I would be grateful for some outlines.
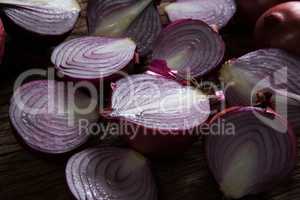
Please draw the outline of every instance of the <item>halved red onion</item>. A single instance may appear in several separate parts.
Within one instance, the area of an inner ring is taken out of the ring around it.
[[[77,200],[98,200],[102,199],[109,200],[155,200],[158,198],[154,179],[147,161],[143,156],[131,150],[112,147],[100,147],[88,149],[76,154],[69,159],[66,169],[66,176],[68,185],[72,193]]]
[[[245,105],[259,105],[271,107],[278,113],[287,118],[293,126],[296,133],[300,135],[299,128],[300,120],[299,116],[300,108],[300,67],[300,57],[290,54],[283,50],[277,49],[262,49],[247,54],[235,60],[232,60],[221,69],[220,78],[224,83],[226,87],[225,93],[227,102],[230,106]]]
[[[295,56],[286,52],[286,51],[278,49],[261,49],[247,54],[235,60],[230,61],[222,67],[220,75],[220,80],[224,82],[227,87],[225,92],[226,94],[227,100],[230,105],[249,105],[257,100],[256,96],[260,92],[268,91],[270,92],[279,94],[280,91],[285,91],[289,94],[300,95],[300,85],[298,84],[300,80],[300,57]]]
[[[131,39],[127,38],[116,38],[94,37],[91,36],[87,37],[82,37],[78,38],[65,42],[60,45],[54,50],[51,58],[52,62],[56,67],[58,71],[67,76],[77,79],[101,79],[109,77],[113,75],[117,72],[125,68],[130,62],[134,57],[136,45]]]
[[[143,55],[147,54],[152,48],[152,44],[159,34],[161,29],[161,25],[159,15],[152,1],[153,0],[116,0],[112,1],[102,0],[90,0],[88,5],[88,9],[87,13],[88,17],[89,33],[93,35],[101,36],[116,37],[129,37],[133,39],[137,44],[138,48],[137,49],[140,54]]]
[[[182,19],[190,19],[201,20],[205,22],[210,25],[215,25],[219,29],[227,25],[230,19],[232,18],[236,11],[236,5],[234,0],[178,0],[175,2],[171,3],[165,7],[165,11],[166,11],[171,21],[174,21]]]
[[[42,35],[51,35],[55,36],[58,35],[62,35],[72,30],[79,16],[80,10],[80,6],[76,0],[0,0],[0,2],[3,6],[3,10],[6,16],[16,24],[26,30]]]
[[[105,117],[112,119],[116,119],[120,121],[122,129],[120,133],[128,142],[133,148],[142,153],[155,155],[174,154],[184,150],[191,142],[195,135],[194,130],[204,123],[210,115],[210,105],[208,97],[199,91],[190,86],[184,86],[177,82],[160,76],[144,74],[127,77],[118,81],[114,85],[111,107],[112,111],[108,113],[104,113]]]
[[[274,187],[289,176],[294,168],[296,163],[296,142],[294,134],[288,127],[287,123],[276,113],[257,108],[247,107],[242,108],[236,107],[223,112],[216,116],[211,123],[211,131],[206,140],[206,152],[209,166],[214,176],[225,196],[229,198],[237,199],[251,194],[255,194],[266,191]]]
[[[217,67],[224,57],[225,47],[224,43],[220,35],[204,22],[197,20],[181,20],[172,23],[163,30],[157,40],[153,52],[153,61],[160,60],[165,61],[169,69],[175,73],[181,78],[186,80],[205,75]]]
[[[35,150],[45,153],[56,154],[65,153],[71,151],[86,142],[89,136],[87,130],[80,128],[80,120],[84,120],[84,123],[88,123],[97,122],[98,118],[98,113],[94,110],[86,114],[82,114],[74,110],[74,106],[80,108],[92,101],[97,101],[91,99],[86,95],[78,91],[73,98],[64,85],[57,82],[44,80],[30,82],[17,89],[12,97],[9,112],[10,119],[13,126],[18,134],[28,146]]]

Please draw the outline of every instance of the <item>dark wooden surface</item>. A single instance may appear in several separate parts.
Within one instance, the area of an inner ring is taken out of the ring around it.
[[[30,46],[24,46],[17,44],[11,39],[7,47],[8,54],[0,70],[0,104],[0,200],[68,200],[72,198],[67,188],[66,184],[64,171],[67,157],[58,159],[48,158],[30,152],[21,146],[15,137],[10,126],[8,114],[9,100],[12,94],[14,80],[21,72],[31,68],[45,68],[49,66],[49,50],[40,49],[32,51]],[[176,159],[160,161],[156,160],[152,160],[153,172],[157,180],[159,191],[160,200],[222,200],[223,197],[209,172],[205,160],[203,149],[202,140],[199,140],[188,152]],[[292,179],[280,188],[274,188],[272,192],[260,196],[245,198],[245,200],[300,200],[300,161],[298,164]],[[247,45],[246,40],[241,40],[237,46],[237,35],[233,35],[225,31],[223,36],[229,44],[228,51],[232,54]],[[85,13],[83,12],[80,20],[72,36],[82,35],[86,32]],[[82,8],[85,8],[86,0],[81,0]]]

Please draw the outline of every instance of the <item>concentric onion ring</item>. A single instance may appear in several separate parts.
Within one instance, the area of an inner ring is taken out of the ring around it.
[[[81,116],[75,113],[70,102],[68,102],[68,96],[64,87],[53,81],[44,81],[36,81],[25,84],[15,91],[13,98],[11,100],[11,105],[9,111],[10,120],[14,128],[27,145],[33,149],[45,153],[56,154],[69,152],[86,142],[89,136],[86,129],[80,130],[79,120],[82,119],[87,120],[87,122],[95,122],[99,119],[96,110],[84,116]],[[81,93],[77,93],[75,99],[81,102],[87,102],[91,100],[85,95]]]
[[[210,104],[207,96],[189,86],[183,86],[175,81],[161,77],[145,74],[140,75],[133,75],[116,82],[112,97],[112,112],[110,113],[110,117],[124,118],[129,121],[146,128],[168,130],[172,131],[187,130],[197,127],[206,121],[210,114]]]
[[[90,0],[88,5],[88,9],[87,13],[88,17],[89,33],[93,35],[101,36],[114,37],[129,37],[133,39],[137,44],[137,50],[139,54],[144,55],[148,53],[152,48],[152,44],[156,39],[161,29],[161,25],[159,15],[154,5],[151,0],[116,0],[112,1],[106,0]]]
[[[80,11],[80,7],[76,0],[17,0],[0,0],[0,4],[4,5],[3,9],[6,16],[19,26],[29,31],[42,35],[62,35],[70,31],[74,26],[79,16]]]
[[[165,8],[170,20],[174,21],[182,19],[190,19],[201,20],[205,22],[210,25],[215,25],[219,28],[225,27],[231,18],[232,18],[236,11],[236,5],[234,0],[178,0],[175,2],[171,3],[167,6]]]
[[[175,70],[180,78],[187,79],[202,76],[216,68],[223,58],[225,50],[225,46],[221,37],[206,24],[204,22],[197,20],[180,20],[172,23],[162,31],[154,47],[153,54],[153,60],[162,60],[166,61],[168,66],[171,70]]]
[[[126,67],[129,63],[134,57],[136,46],[134,42],[128,38],[115,38],[93,37],[81,37],[66,42],[58,46],[53,52],[51,59],[55,65],[59,72],[66,76],[78,79],[98,79],[108,77],[121,70]]]
[[[66,175],[68,186],[75,197],[79,200],[98,200],[102,199],[109,200],[157,200],[157,193],[155,183],[150,169],[147,162],[143,156],[133,151],[119,148],[109,147],[99,148],[87,149],[71,157],[66,168]]]
[[[216,128],[212,130],[206,141],[206,152],[210,168],[216,180],[219,184],[221,189],[227,197],[236,199],[251,194],[256,194],[270,189],[284,179],[288,177],[295,166],[296,160],[296,141],[293,132],[287,127],[287,123],[279,116],[273,112],[269,112],[258,108],[233,108],[216,116],[211,123],[211,127],[222,127],[219,132],[213,132]]]

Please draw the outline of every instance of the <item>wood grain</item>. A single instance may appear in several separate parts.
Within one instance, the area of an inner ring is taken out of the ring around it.
[[[34,67],[41,68],[45,68],[51,66],[49,60],[49,51],[31,52],[32,58],[19,59],[30,47],[17,47],[17,44],[8,44],[8,55],[6,57],[5,65],[1,66],[0,75],[2,78],[0,82],[0,200],[67,200],[72,198],[66,186],[64,170],[67,158],[58,160],[54,159],[48,159],[28,151],[22,147],[15,137],[10,125],[8,116],[9,100],[12,94],[14,80],[21,72]],[[219,200],[223,199],[222,194],[218,191],[218,187],[209,172],[205,159],[203,148],[202,140],[200,140],[191,147],[189,151],[176,159],[168,160],[152,160],[153,170],[159,189],[159,199],[162,200]],[[278,188],[274,188],[272,192],[259,196],[245,198],[245,200],[296,200],[300,199],[300,158],[296,169],[291,180]],[[74,31],[69,38],[81,36],[87,34],[86,11],[87,0],[80,0],[83,11]],[[235,49],[230,49],[230,41],[235,41],[232,47],[237,47],[236,41],[240,40],[240,44],[245,45],[251,49],[251,40],[239,39],[240,31],[234,32],[230,30],[225,30],[223,34],[229,43],[229,50],[234,55],[235,51],[240,52]],[[103,142],[109,144],[120,144],[113,138]],[[240,47],[244,49],[248,48]]]

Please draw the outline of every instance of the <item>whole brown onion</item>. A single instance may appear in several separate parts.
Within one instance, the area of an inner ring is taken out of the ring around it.
[[[256,41],[259,46],[266,47],[281,48],[296,54],[300,55],[300,46],[299,48],[300,40],[300,1],[292,1],[286,3],[280,4],[272,8],[267,11],[261,16],[257,22],[255,32]]]
[[[286,0],[242,0],[236,0],[238,11],[238,12],[243,19],[251,23],[251,25],[255,23],[260,16],[267,10],[272,7],[276,5],[288,1]]]

